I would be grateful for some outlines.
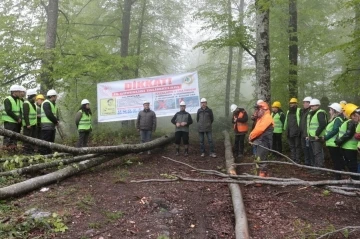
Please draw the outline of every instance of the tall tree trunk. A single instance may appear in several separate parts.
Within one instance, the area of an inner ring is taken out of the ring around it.
[[[133,0],[125,0],[124,2],[122,20],[121,40],[121,44],[120,53],[121,57],[125,57],[128,56],[129,41],[130,33],[131,14],[131,10],[133,2]]]
[[[244,51],[242,47],[239,47],[238,55],[237,70],[236,78],[235,91],[234,100],[235,104],[239,105],[240,103],[240,88],[242,76],[242,69],[243,57],[243,53]],[[244,10],[244,0],[240,0],[239,13],[239,21],[242,27],[244,16],[243,18]]]
[[[289,90],[289,98],[298,97],[298,76],[297,72],[298,56],[298,47],[297,26],[297,0],[289,0],[289,64],[290,62],[289,69],[289,82],[288,86]]]
[[[226,84],[225,101],[225,117],[228,117],[230,112],[230,92],[232,67],[233,55],[233,48],[231,45],[229,48],[229,54],[227,72]],[[228,0],[228,24],[228,36],[230,39],[231,35],[231,29],[232,19],[231,4],[231,0]]]
[[[354,4],[355,14],[355,24],[354,35],[358,38],[359,35],[360,37],[360,8],[359,4]],[[356,76],[354,82],[354,89],[359,89],[360,87],[360,83],[358,79],[359,79],[360,75],[360,70],[353,71],[355,72],[353,73],[357,75]],[[353,101],[356,102],[360,102],[360,95],[359,90],[355,90],[354,92],[354,96]],[[360,66],[360,54],[357,50],[356,52],[354,52],[357,56],[356,63],[357,61],[357,63],[354,68],[359,68]]]
[[[40,78],[41,88],[41,92],[46,93],[44,92],[48,90],[54,88],[54,80],[52,75],[53,69],[54,58],[54,54],[53,50],[55,49],[56,43],[57,22],[58,20],[58,0],[49,0],[47,6],[45,6],[46,11],[47,15],[47,24],[45,42],[45,52],[42,60],[42,64]]]
[[[141,47],[142,33],[144,24],[144,20],[146,9],[147,0],[142,0],[142,8],[141,17],[139,25],[138,33],[137,42],[136,56],[138,57],[137,62],[137,66],[135,72],[135,78],[137,78],[139,77],[140,59]]]
[[[270,69],[270,58],[269,35],[269,0],[256,0],[255,4],[256,6],[256,78],[258,85],[258,99],[261,99],[267,102],[271,102],[271,92]]]

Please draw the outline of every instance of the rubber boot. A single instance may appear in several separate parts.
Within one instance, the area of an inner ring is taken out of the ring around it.
[[[179,146],[176,146],[176,156],[179,156]]]
[[[185,149],[184,156],[188,156],[188,145],[185,145]]]

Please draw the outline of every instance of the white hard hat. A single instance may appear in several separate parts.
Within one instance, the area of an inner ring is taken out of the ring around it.
[[[342,112],[342,108],[340,104],[338,103],[333,103],[328,107],[331,108],[340,113]]]
[[[10,92],[15,91],[20,91],[20,86],[18,85],[12,85],[9,90]]]
[[[206,98],[202,98],[200,102],[202,103],[207,102]]]
[[[47,92],[47,96],[57,96],[57,92],[53,89],[52,89]]]
[[[37,93],[37,89],[29,89],[27,90],[27,94],[28,96],[32,95],[36,95]]]
[[[25,92],[27,91],[25,87],[21,85],[20,84],[19,89],[20,91]]]
[[[186,103],[183,101],[181,101],[180,104],[180,106],[186,106]]]
[[[150,102],[146,100],[142,103],[145,104],[150,104]]]
[[[81,105],[88,104],[90,104],[89,100],[85,99],[84,98],[81,102]]]
[[[232,104],[230,108],[231,112],[233,112],[239,107],[235,104]]]
[[[320,101],[317,99],[312,99],[310,102],[310,106],[321,105]]]
[[[259,104],[265,101],[262,101],[264,100],[259,99],[256,104],[258,105]]]
[[[308,97],[310,96],[306,97],[303,99],[303,102],[310,102],[312,99],[312,97]]]

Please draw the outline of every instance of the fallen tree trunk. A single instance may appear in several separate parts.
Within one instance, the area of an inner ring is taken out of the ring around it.
[[[6,187],[0,188],[0,199],[5,199],[18,196],[25,193],[30,192],[44,186],[57,182],[74,175],[80,172],[114,159],[111,157],[103,156],[96,158],[92,159],[80,162],[80,163],[68,166],[58,171],[41,176],[30,179],[22,182],[11,185]]]
[[[43,158],[57,158],[69,156],[72,154],[64,153],[54,153],[56,154],[42,155],[37,155],[27,156],[22,158],[22,161],[25,162],[29,161],[30,159],[34,159],[39,156]],[[4,163],[3,162],[12,160],[14,158],[1,158],[0,161],[0,163]]]
[[[235,231],[236,239],[249,239],[249,231],[247,218],[241,190],[238,184],[234,183],[229,183],[229,187],[231,194],[235,217]],[[235,169],[233,166],[234,162],[234,159],[232,151],[232,147],[229,135],[227,131],[223,131],[224,137],[225,137],[224,141],[225,149],[226,169],[229,174],[236,174]]]
[[[52,149],[57,151],[70,153],[75,155],[82,154],[92,154],[115,153],[137,153],[148,150],[158,147],[162,146],[171,142],[174,140],[174,133],[169,134],[161,137],[149,142],[140,144],[124,144],[116,146],[87,147],[81,148],[77,148],[50,142],[45,141],[25,136],[12,131],[7,130],[1,127],[0,128],[0,135],[9,137],[25,142],[30,143],[35,145]]]
[[[24,174],[29,173],[37,172],[44,169],[51,168],[62,165],[66,165],[86,160],[94,157],[98,155],[95,154],[88,154],[90,155],[85,155],[59,160],[54,161],[50,162],[37,164],[28,166],[26,167],[15,169],[10,171],[0,172],[0,176],[15,176]]]

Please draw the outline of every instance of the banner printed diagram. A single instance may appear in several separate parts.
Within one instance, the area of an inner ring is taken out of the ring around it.
[[[198,75],[196,71],[189,73],[158,76],[154,77],[125,80],[111,82],[99,83],[97,87],[98,117],[98,122],[107,122],[129,120],[136,119],[139,111],[143,110],[143,104],[146,100],[150,102],[150,108],[155,111],[157,117],[172,116],[179,111],[179,105],[181,101],[185,101],[186,105],[186,111],[190,113],[196,113],[198,108],[200,107],[199,98]]]

